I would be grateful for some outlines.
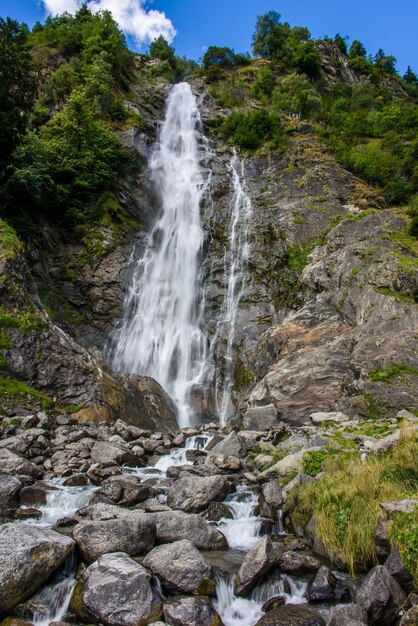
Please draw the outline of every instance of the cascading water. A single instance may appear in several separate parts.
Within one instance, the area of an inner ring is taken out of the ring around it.
[[[232,394],[234,383],[236,326],[239,307],[247,282],[247,264],[249,253],[249,236],[252,207],[251,199],[245,188],[245,181],[244,164],[234,152],[230,165],[234,193],[231,202],[231,214],[229,230],[229,248],[225,253],[224,264],[226,280],[226,292],[216,334],[212,344],[215,349],[220,337],[226,337],[226,348],[223,357],[223,375],[221,384],[217,383],[216,390],[217,409],[221,423],[225,425],[234,413]]]
[[[260,518],[256,516],[255,512],[258,501],[256,494],[248,489],[245,485],[237,486],[237,492],[228,497],[225,502],[232,513],[232,519],[222,518],[218,523],[219,530],[224,534],[228,541],[230,548],[247,551],[256,544],[259,538],[261,523]]]
[[[149,235],[145,252],[133,275],[126,303],[123,322],[116,338],[112,364],[115,370],[148,375],[156,379],[171,396],[177,406],[179,426],[191,425],[194,420],[189,403],[192,389],[200,380],[205,369],[206,343],[200,325],[202,291],[200,274],[203,233],[200,217],[200,204],[208,182],[207,172],[198,164],[205,156],[205,142],[198,143],[200,119],[195,98],[188,83],[181,83],[174,87],[168,98],[166,118],[161,128],[159,142],[150,161],[150,174],[161,199],[161,213]]]

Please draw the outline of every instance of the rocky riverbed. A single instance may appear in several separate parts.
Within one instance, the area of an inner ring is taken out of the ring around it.
[[[107,626],[169,625],[174,626],[276,626],[365,625],[416,624],[417,610],[412,578],[384,531],[375,532],[380,562],[357,579],[349,575],[346,565],[328,553],[315,535],[314,524],[301,529],[292,517],[292,493],[299,485],[321,479],[306,472],[312,453],[344,454],[344,440],[364,459],[392,449],[402,432],[416,432],[418,419],[404,410],[373,435],[361,434],[363,425],[340,413],[313,413],[304,425],[292,428],[284,424],[267,431],[220,429],[215,423],[171,433],[148,432],[119,420],[113,425],[81,426],[66,415],[50,415],[44,412],[2,421],[0,447],[0,611],[4,626],[103,624]],[[415,501],[382,503],[382,520],[389,510],[414,508]]]

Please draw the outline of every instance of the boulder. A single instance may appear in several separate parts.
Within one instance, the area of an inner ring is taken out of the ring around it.
[[[64,562],[74,549],[74,544],[73,540],[54,531],[24,524],[20,525],[6,524],[0,527],[0,614],[9,612],[18,604],[32,596],[44,583]]]
[[[292,575],[301,576],[311,573],[315,573],[321,568],[321,563],[315,558],[311,556],[299,553],[300,552],[287,551],[278,556],[278,565],[282,572]]]
[[[221,501],[230,493],[230,487],[228,482],[224,476],[215,475],[206,477],[192,476],[185,476],[174,483],[168,494],[167,503],[171,508],[189,512],[199,512],[207,508],[211,501]]]
[[[399,551],[393,547],[384,565],[390,573],[404,590],[408,592],[412,589],[414,580],[411,573],[404,564],[402,560]]]
[[[298,452],[286,456],[264,471],[260,474],[260,478],[280,477],[288,475],[290,473],[302,471],[304,462],[304,456],[307,450],[303,449]],[[315,452],[321,450],[321,447],[314,446],[314,447],[309,448],[309,452]]]
[[[331,609],[328,621],[326,626],[367,626],[367,613],[360,605],[354,604],[353,605],[333,607]]]
[[[163,608],[165,621],[170,626],[223,626],[222,621],[219,615],[213,607],[209,599],[205,597],[181,597],[166,601]]]
[[[278,481],[272,481],[262,485],[258,501],[260,509],[260,515],[276,521],[278,520],[278,512],[283,503],[283,494]]]
[[[15,475],[23,475],[30,476],[34,478],[39,478],[43,475],[43,470],[24,458],[5,448],[0,449],[0,472]]]
[[[233,514],[231,510],[227,504],[218,502],[213,502],[209,504],[207,515],[207,518],[212,521],[218,521],[223,518],[229,519],[233,519]]]
[[[126,554],[116,553],[102,556],[85,570],[83,575],[84,583],[82,594],[82,601],[85,608],[94,621],[109,626],[135,626],[149,624],[159,619],[162,613],[162,599],[157,589],[152,583],[151,577],[144,567],[137,563]]]
[[[369,625],[392,624],[406,599],[406,595],[397,582],[384,566],[379,565],[373,568],[366,576],[357,594],[356,601],[367,613]]]
[[[211,567],[195,547],[191,541],[187,540],[181,540],[171,544],[159,546],[153,549],[145,558],[143,562],[144,566],[160,579],[162,583],[170,592],[177,593],[183,593],[197,595],[207,595],[213,591],[214,584],[211,578]]]
[[[241,468],[242,464],[239,458],[230,455],[212,454],[206,458],[206,463],[215,465],[219,469],[227,471],[237,471]]]
[[[38,508],[47,504],[48,494],[53,491],[57,491],[57,488],[51,485],[42,482],[38,482],[33,485],[28,486],[21,489],[19,496],[19,501],[21,505],[33,507]]]
[[[231,456],[239,458],[243,458],[245,456],[246,452],[245,444],[244,444],[233,430],[230,434],[212,448],[210,452],[211,455],[220,455]]]
[[[102,502],[110,504],[117,504],[121,506],[132,506],[142,502],[151,497],[152,491],[150,487],[142,484],[140,479],[134,476],[124,475],[110,476],[103,482],[101,486],[94,494],[90,501],[91,505],[97,502]]]
[[[336,579],[327,567],[321,566],[316,575],[309,588],[308,597],[309,602],[332,602],[335,598]]]
[[[124,552],[133,556],[146,553],[154,547],[156,530],[154,520],[145,514],[139,513],[131,514],[121,519],[81,523],[73,530],[73,536],[79,547],[84,560],[91,563],[103,555],[114,552]]]
[[[380,504],[381,508],[389,513],[400,513],[409,514],[414,513],[418,505],[418,499],[404,499],[404,500]]]
[[[130,510],[114,505],[103,503],[96,503],[82,508],[76,511],[74,515],[75,519],[80,522],[88,521],[102,521],[118,519],[129,517],[138,512],[134,512]]]
[[[275,555],[272,542],[269,536],[265,536],[248,552],[234,580],[236,595],[245,596],[249,594],[263,577],[269,573],[272,568],[276,565],[276,555]]]
[[[244,414],[243,421],[245,428],[250,429],[266,430],[271,427],[273,428],[278,426],[280,422],[277,410],[273,404],[262,406],[250,406]]]
[[[293,605],[289,604],[268,612],[257,622],[256,626],[325,626],[326,622],[320,613],[309,607],[301,605]]]
[[[23,486],[21,482],[17,477],[7,474],[0,474],[0,509],[14,508],[18,506],[19,500],[18,496],[20,491]]]
[[[310,414],[310,418],[313,424],[318,425],[326,421],[330,421],[339,423],[346,422],[350,421],[350,418],[342,412],[334,411],[332,412],[317,412]]]
[[[181,540],[186,539],[190,540],[198,549],[205,550],[227,549],[228,545],[225,537],[220,531],[209,524],[199,515],[195,514],[189,514],[179,511],[164,511],[151,514],[156,526],[156,542],[160,544],[171,543]]]
[[[121,444],[110,443],[101,441],[94,444],[91,450],[91,458],[94,463],[98,463],[104,466],[108,466],[129,464],[136,465],[138,461],[136,456],[131,451],[128,447]]]

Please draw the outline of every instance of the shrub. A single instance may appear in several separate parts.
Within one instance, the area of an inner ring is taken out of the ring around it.
[[[240,148],[244,150],[253,151],[260,147],[264,141],[272,141],[273,145],[278,147],[282,140],[282,131],[279,119],[275,116],[270,115],[265,109],[261,109],[244,114],[243,112],[234,112],[224,121],[219,130],[220,136],[226,140],[230,140]]]

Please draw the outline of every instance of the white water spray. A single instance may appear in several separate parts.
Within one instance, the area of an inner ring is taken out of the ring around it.
[[[226,292],[215,336],[212,345],[212,351],[216,352],[220,337],[226,338],[226,346],[224,357],[222,383],[216,382],[216,393],[217,409],[221,423],[225,425],[235,412],[232,395],[234,383],[236,359],[234,342],[236,338],[236,328],[240,302],[247,284],[248,275],[247,268],[249,253],[249,240],[250,224],[252,213],[252,203],[245,186],[245,179],[244,164],[234,152],[230,165],[233,187],[233,194],[230,207],[231,211],[229,230],[229,248],[225,251],[224,266],[226,281]]]
[[[122,327],[118,335],[112,364],[115,370],[152,376],[161,384],[173,399],[178,409],[179,426],[191,425],[194,420],[189,402],[192,389],[201,380],[205,367],[205,339],[200,327],[202,289],[200,273],[203,233],[200,217],[200,204],[208,182],[207,172],[198,164],[205,155],[205,147],[199,148],[199,115],[195,99],[188,84],[182,83],[174,87],[168,99],[166,118],[160,133],[160,141],[150,161],[150,173],[161,200],[161,215],[150,232],[144,254],[133,275],[126,303]]]

